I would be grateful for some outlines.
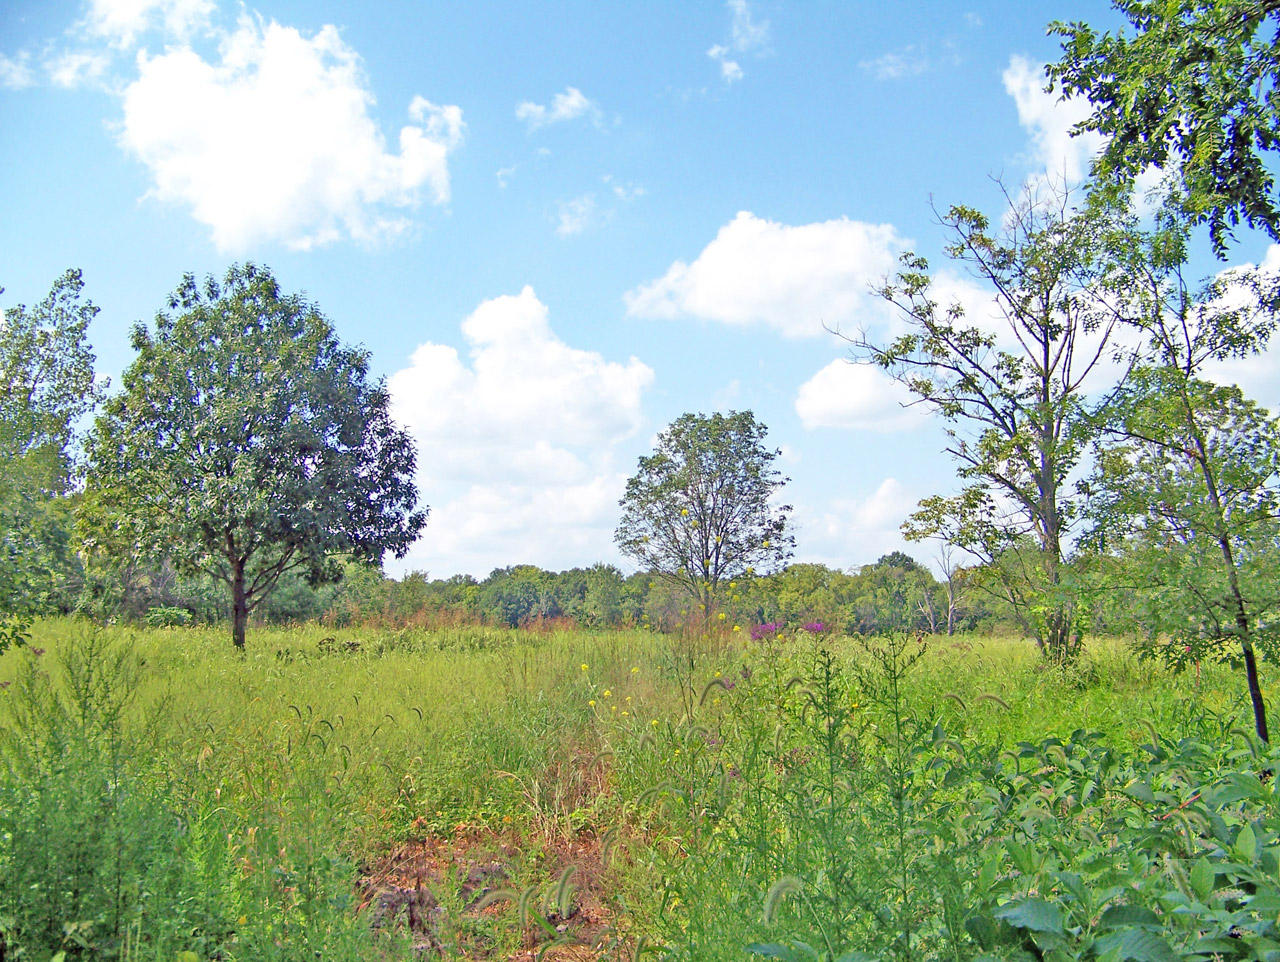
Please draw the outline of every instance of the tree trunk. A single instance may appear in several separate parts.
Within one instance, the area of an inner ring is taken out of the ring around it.
[[[1073,634],[1071,614],[1066,608],[1058,607],[1046,615],[1045,638],[1044,650],[1051,659],[1060,664],[1071,663],[1079,653],[1079,638]]]
[[[1254,651],[1250,642],[1246,639],[1242,644],[1246,670],[1247,680],[1254,715],[1255,729],[1260,739],[1265,743],[1269,743],[1269,738],[1265,705],[1260,687]]]
[[[247,622],[249,611],[246,593],[244,564],[243,560],[235,560],[233,564],[233,573],[231,586],[232,592],[232,627],[233,645],[238,651],[243,652],[245,648]]]
[[[1255,655],[1251,638],[1251,622],[1234,563],[1234,554],[1229,539],[1224,536],[1219,538],[1219,544],[1227,567],[1228,581],[1235,610],[1234,615],[1245,665],[1247,684],[1251,700],[1256,732],[1262,742],[1269,743],[1269,736],[1265,704],[1261,691]]]

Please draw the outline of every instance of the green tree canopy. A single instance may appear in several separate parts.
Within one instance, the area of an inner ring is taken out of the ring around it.
[[[233,644],[244,646],[247,618],[289,570],[300,569],[313,585],[341,578],[339,555],[378,564],[387,550],[402,557],[426,523],[426,512],[417,510],[412,439],[391,420],[386,386],[368,381],[368,353],[340,345],[329,321],[301,296],[283,294],[268,270],[248,264],[230,267],[221,284],[211,277],[201,286],[187,274],[150,330],[140,323],[132,334],[137,357],[124,374],[122,391],[109,399],[91,434],[84,525],[89,538],[107,551],[166,553],[181,571],[204,571],[226,584],[231,592]]]
[[[755,571],[763,575],[789,558],[795,541],[789,532],[789,505],[773,504],[774,496],[788,480],[772,465],[779,452],[764,445],[767,428],[749,411],[707,415],[684,414],[659,435],[654,453],[641,459],[620,503],[624,513],[613,537],[623,553],[689,592],[710,616],[720,582]]]

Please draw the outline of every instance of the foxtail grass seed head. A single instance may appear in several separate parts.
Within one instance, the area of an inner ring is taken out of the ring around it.
[[[767,925],[772,924],[785,897],[789,895],[802,893],[803,885],[799,879],[788,875],[774,882],[767,892],[763,907],[762,922]]]

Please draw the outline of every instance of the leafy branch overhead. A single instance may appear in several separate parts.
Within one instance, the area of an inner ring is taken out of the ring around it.
[[[1077,129],[1101,132],[1108,138],[1094,170],[1102,183],[1127,191],[1150,165],[1171,176],[1176,201],[1193,223],[1207,223],[1215,251],[1223,257],[1234,228],[1242,222],[1280,241],[1280,213],[1269,163],[1280,144],[1280,92],[1276,84],[1276,64],[1280,56],[1280,3],[1269,0],[1114,0],[1114,5],[1129,21],[1131,32],[1101,33],[1083,22],[1052,23],[1049,30],[1064,38],[1062,59],[1048,68],[1050,81],[1066,95],[1087,97],[1093,112]]]

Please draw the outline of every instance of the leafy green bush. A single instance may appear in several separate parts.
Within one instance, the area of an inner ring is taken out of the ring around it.
[[[167,606],[154,606],[149,608],[145,620],[146,625],[153,628],[172,627],[182,627],[189,626],[192,622],[192,614],[187,610],[182,608]]]

